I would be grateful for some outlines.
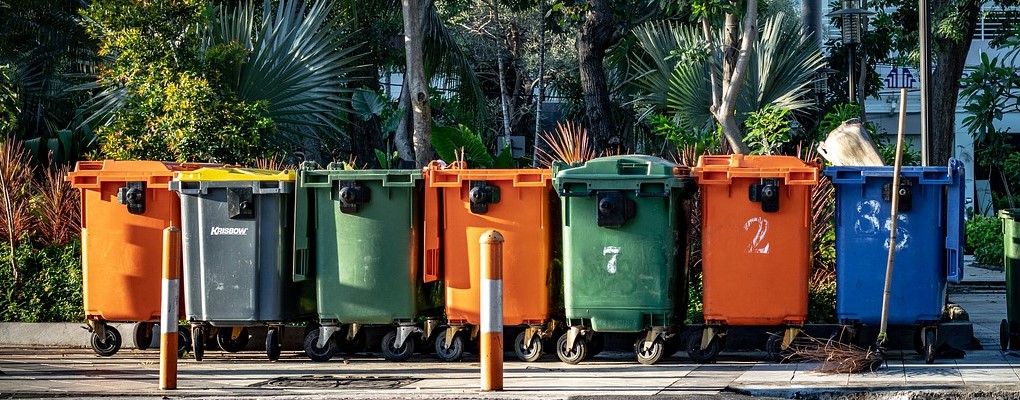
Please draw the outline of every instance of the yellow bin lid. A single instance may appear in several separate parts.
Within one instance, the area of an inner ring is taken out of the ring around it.
[[[174,180],[181,181],[294,181],[296,176],[295,172],[291,170],[282,170],[284,171],[262,169],[244,168],[201,168],[193,171],[178,171],[174,173]]]

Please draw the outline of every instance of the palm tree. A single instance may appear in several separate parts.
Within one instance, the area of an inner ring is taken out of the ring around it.
[[[702,34],[696,27],[668,21],[648,22],[634,31],[643,54],[634,60],[634,83],[642,94],[633,101],[647,110],[672,115],[684,130],[695,131],[713,125],[711,81],[705,79],[712,69],[721,70],[722,61],[718,56],[707,51]],[[758,110],[769,104],[774,108],[797,112],[815,106],[810,92],[816,71],[823,66],[824,59],[817,44],[806,39],[801,33],[800,21],[781,12],[767,17],[763,24],[751,58],[744,84],[735,107],[738,123],[742,123],[748,112]]]

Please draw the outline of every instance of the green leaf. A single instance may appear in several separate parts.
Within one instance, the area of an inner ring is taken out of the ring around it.
[[[386,102],[384,98],[376,92],[365,89],[358,89],[353,93],[352,100],[352,107],[355,113],[364,121],[368,121],[374,116],[380,116],[386,107]]]
[[[513,152],[511,146],[505,146],[502,150],[498,156],[494,159],[493,163],[492,168],[501,169],[508,169],[516,167],[516,163],[513,157]]]
[[[481,140],[466,127],[462,125],[457,128],[445,126],[438,126],[434,125],[432,129],[432,144],[436,152],[442,160],[449,162],[457,161],[457,154],[464,148],[464,160],[468,162],[469,166],[474,166],[484,168],[490,168],[494,162],[492,157]]]
[[[389,160],[384,152],[378,149],[374,149],[374,152],[381,167],[381,168],[386,169],[390,169]]]

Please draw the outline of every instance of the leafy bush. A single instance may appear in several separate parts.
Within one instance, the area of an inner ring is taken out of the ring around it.
[[[770,104],[759,110],[748,113],[745,123],[747,130],[744,140],[752,150],[750,154],[761,155],[772,155],[777,153],[783,145],[790,140],[790,120],[789,111],[785,109],[775,108]]]
[[[17,247],[14,254],[14,259],[21,273],[19,284],[15,285],[10,269],[0,267],[0,321],[43,322],[80,322],[83,318],[81,259],[81,249],[79,241],[73,241],[65,246],[59,245],[52,245],[36,249],[27,240]],[[0,247],[0,265],[8,263],[12,256],[6,247]]]
[[[820,324],[823,323],[837,323],[836,307],[836,280],[832,271],[828,271],[818,270],[814,275],[809,283],[808,298],[808,320],[812,323]]]
[[[703,283],[702,274],[699,272],[691,274],[688,286],[688,300],[686,324],[699,324],[704,323],[703,306]]]
[[[986,217],[977,215],[967,222],[965,227],[966,235],[966,250],[971,251],[975,257],[975,261],[981,264],[1003,266],[1004,248],[1001,223],[998,217]]]

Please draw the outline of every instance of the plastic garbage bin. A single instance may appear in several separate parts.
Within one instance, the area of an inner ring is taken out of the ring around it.
[[[425,284],[422,275],[423,180],[421,170],[344,170],[341,165],[331,165],[324,170],[312,165],[305,165],[297,174],[295,234],[295,280],[315,279],[319,329],[309,329],[304,342],[306,354],[314,361],[328,361],[340,348],[352,349],[363,335],[359,333],[362,324],[388,327],[380,347],[384,357],[392,361],[405,361],[413,354],[417,342],[423,342],[438,321],[437,314],[441,312],[441,289],[438,282]],[[348,327],[345,337],[334,339],[334,333],[344,326]],[[422,332],[424,337],[411,335]]]
[[[807,317],[808,282],[811,270],[811,190],[818,180],[818,166],[790,156],[747,156],[737,154],[718,156],[702,156],[692,172],[701,188],[703,277],[703,301],[706,326],[699,335],[691,335],[687,347],[689,355],[698,362],[712,362],[724,345],[723,339],[727,326],[786,326],[785,335],[770,335],[765,344],[771,358],[776,359],[799,332]]]
[[[460,359],[468,341],[475,342],[480,321],[480,276],[479,239],[486,230],[495,229],[503,235],[503,322],[505,326],[524,325],[528,328],[514,339],[515,353],[524,361],[538,360],[542,353],[542,339],[552,335],[550,301],[554,289],[549,287],[551,255],[550,241],[552,229],[550,222],[551,172],[547,169],[467,169],[462,161],[446,167],[435,161],[425,171],[425,282],[442,277],[445,294],[446,329],[440,329],[435,338],[436,354],[446,362]]]
[[[894,264],[887,319],[889,326],[917,326],[915,345],[929,363],[934,361],[938,324],[945,305],[947,282],[959,283],[962,279],[963,265],[964,172],[962,163],[950,159],[948,166],[902,167]],[[841,323],[851,327],[880,324],[885,276],[889,247],[893,166],[875,167],[829,167],[824,172],[832,180],[836,193],[836,254],[837,316]]]
[[[186,316],[192,327],[194,354],[197,360],[202,359],[207,333],[217,327],[216,341],[226,351],[239,351],[247,346],[248,337],[245,326],[268,325],[266,349],[269,360],[276,360],[279,356],[283,324],[289,321],[299,321],[315,313],[314,285],[309,282],[292,282],[293,206],[294,172],[231,168],[203,168],[193,171],[176,172],[169,187],[180,194],[181,202],[183,268]]]
[[[1015,270],[1020,267],[1020,224],[1018,220],[1020,216],[1020,209],[1000,210],[998,215],[1003,221],[1004,260],[1006,287],[1006,314],[1007,318],[1002,320],[1000,326],[1000,346],[1002,350],[1020,350],[1020,339],[1018,335],[1020,331],[1020,306],[1016,305],[1020,298],[1020,293],[1016,293],[1020,288],[1020,271]]]
[[[82,269],[84,313],[92,336],[91,343],[93,350],[101,356],[112,356],[121,348],[123,340],[119,332],[107,322],[140,322],[134,331],[135,342],[139,349],[147,349],[152,340],[152,327],[159,321],[161,313],[162,252],[163,230],[171,225],[180,226],[180,204],[177,196],[166,189],[174,171],[195,169],[198,166],[156,161],[80,161],[66,179],[81,192]],[[180,331],[179,347],[182,351],[188,347],[189,340],[184,329]]]
[[[634,349],[639,362],[649,364],[656,362],[671,349],[675,352],[674,342],[679,339],[679,327],[687,315],[687,223],[689,216],[688,200],[695,192],[695,185],[685,169],[660,158],[640,155],[601,157],[576,166],[554,165],[554,187],[561,198],[564,263],[564,302],[568,330],[557,341],[557,354],[564,363],[576,364],[599,350],[595,334],[599,332],[637,333]]]

